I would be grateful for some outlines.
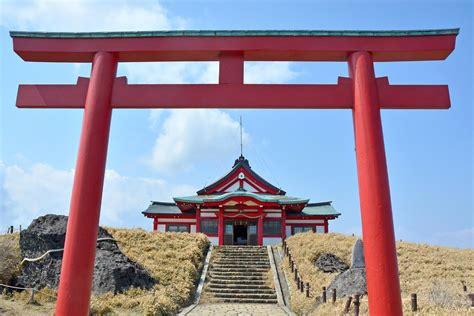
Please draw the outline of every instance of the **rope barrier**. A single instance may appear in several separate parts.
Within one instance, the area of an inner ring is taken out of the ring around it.
[[[20,290],[29,290],[34,291],[43,295],[51,297],[55,299],[58,297],[53,295],[37,290],[39,289],[33,288],[28,288],[13,286],[8,285],[0,283],[0,287],[11,288],[11,289]]]
[[[59,248],[61,249],[52,249],[47,251],[42,255],[36,258],[25,258],[21,261],[20,265],[22,265],[25,261],[28,262],[34,262],[38,261],[42,259],[47,255],[51,253],[60,252],[64,250],[64,248]],[[98,237],[97,242],[106,241],[117,241],[113,238],[109,237],[105,237],[103,238],[99,238]]]

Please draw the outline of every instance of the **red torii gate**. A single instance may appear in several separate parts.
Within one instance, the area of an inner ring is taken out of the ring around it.
[[[447,85],[390,85],[387,78],[375,78],[373,62],[399,61],[445,60],[454,49],[458,29],[413,31],[169,31],[147,32],[67,33],[11,32],[15,52],[25,61],[60,62],[92,62],[91,79],[79,78],[76,85],[20,85],[17,98],[17,108],[84,108],[84,117],[72,194],[56,311],[58,315],[84,315],[88,312],[110,125],[112,108],[229,108],[352,109],[353,115],[365,258],[370,312],[374,315],[402,315],[402,309],[388,177],[380,113],[380,109],[447,109],[451,106]],[[244,61],[331,61],[348,62],[350,78],[339,78],[336,85],[294,84],[243,84]],[[125,77],[116,78],[117,62],[149,62],[154,61],[219,61],[219,84],[128,84]]]

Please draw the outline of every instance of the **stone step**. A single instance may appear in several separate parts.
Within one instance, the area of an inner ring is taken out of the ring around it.
[[[244,274],[253,275],[257,275],[266,274],[269,269],[268,268],[260,269],[249,269],[245,270],[241,269],[229,269],[215,268],[210,271],[211,275],[213,273],[235,275],[233,274],[240,275],[246,275]]]
[[[265,258],[257,258],[253,257],[245,258],[230,258],[223,256],[222,257],[214,258],[213,259],[214,262],[234,263],[260,263],[260,262],[264,263],[268,263],[269,261],[267,257]]]
[[[224,284],[218,283],[209,283],[208,287],[211,289],[269,289],[269,288],[265,283],[261,284],[252,284],[244,283],[240,284],[234,283],[228,283]]]
[[[213,260],[217,260],[236,261],[268,261],[268,256],[264,256],[246,255],[242,255],[236,256],[238,255],[231,255],[233,256],[227,255],[229,256],[215,256],[214,255]]]
[[[221,293],[232,294],[230,293],[237,294],[275,294],[274,290],[269,288],[265,289],[252,289],[232,288],[209,288],[208,291],[214,293]]]
[[[230,278],[235,280],[236,279],[245,279],[248,277],[254,277],[260,279],[266,279],[266,274],[264,273],[240,274],[235,274],[237,273],[232,274],[226,273],[220,273],[212,272],[211,274],[210,272],[210,277],[216,279],[221,279]]]
[[[269,264],[269,260],[255,260],[253,261],[245,259],[235,259],[229,260],[215,259],[210,261],[212,262],[211,263],[227,264],[236,265],[250,265],[257,264],[255,265],[262,264]]]
[[[227,275],[238,275],[242,276],[249,275],[265,275],[268,271],[270,269],[249,269],[245,270],[229,269],[211,269],[210,274],[214,273],[218,274]]]
[[[242,273],[249,272],[266,272],[271,268],[269,267],[262,267],[242,268],[238,268],[218,267],[214,267],[210,270],[212,271],[216,271],[225,273],[226,272],[244,272]]]
[[[253,280],[245,279],[247,280],[239,279],[231,279],[223,278],[225,279],[219,278],[211,278],[209,282],[210,285],[230,285],[230,284],[234,285],[259,286],[266,286],[267,282],[265,279],[257,279]]]
[[[215,253],[253,253],[264,254],[268,253],[266,249],[239,249],[235,250],[225,249],[217,249]]]
[[[211,276],[211,277],[213,281],[218,282],[218,280],[224,281],[227,280],[237,280],[248,281],[246,280],[260,281],[265,280],[265,277],[263,275],[259,276],[251,276],[233,275],[214,275],[216,276]]]
[[[240,253],[244,252],[249,253],[267,253],[267,249],[226,249],[218,248],[216,251],[216,252],[221,253]]]
[[[215,256],[213,257],[224,257],[228,258],[237,257],[241,257],[260,258],[268,258],[268,254],[266,253],[217,253],[213,255]]]
[[[266,264],[252,265],[242,265],[230,264],[226,264],[212,263],[211,266],[211,268],[227,269],[267,269],[267,271],[270,267],[270,265],[269,264],[265,265]]]
[[[277,299],[277,298],[276,294],[272,293],[257,294],[251,293],[214,293],[214,297],[219,298],[223,298],[244,299]]]
[[[276,304],[278,303],[276,299],[251,299],[247,298],[245,299],[241,299],[223,298],[225,299],[220,299],[219,302],[224,303],[243,304]]]

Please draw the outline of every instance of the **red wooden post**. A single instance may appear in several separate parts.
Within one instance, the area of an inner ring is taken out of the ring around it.
[[[221,52],[219,58],[219,84],[243,84],[244,80],[244,55],[242,51],[227,51],[225,52]]]
[[[372,315],[402,315],[402,311],[395,242],[390,196],[380,110],[372,57],[369,52],[354,52],[349,59],[349,65],[350,75],[353,80],[354,100],[353,115],[361,211],[369,304],[369,309]]]
[[[56,315],[87,315],[88,313],[94,263],[102,194],[111,117],[112,113],[111,101],[113,86],[117,68],[117,59],[114,54],[107,52],[97,52],[94,57],[86,101],[80,142],[75,174],[63,257],[56,311]]]
[[[261,210],[259,210],[260,215],[259,215],[258,219],[258,223],[257,227],[258,231],[258,245],[261,246],[263,245],[263,213],[262,215]]]
[[[201,231],[201,211],[199,205],[196,210],[196,233],[202,232]]]
[[[281,212],[281,235],[283,240],[285,241],[286,239],[286,213],[283,209]]]
[[[155,217],[153,220],[153,231],[157,231],[158,222],[158,218]]]
[[[221,206],[218,213],[218,242],[219,246],[222,246],[224,243],[224,210]]]

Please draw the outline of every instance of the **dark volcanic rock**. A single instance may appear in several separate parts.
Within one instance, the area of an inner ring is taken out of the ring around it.
[[[339,297],[342,297],[354,295],[356,294],[363,295],[367,294],[366,273],[364,255],[363,248],[363,244],[362,240],[358,239],[355,243],[353,247],[352,256],[352,264],[350,269],[338,275],[330,285],[329,284],[328,290],[330,294],[335,287],[338,298]]]
[[[343,262],[340,258],[332,254],[323,254],[318,257],[318,258],[315,263],[316,267],[324,272],[341,272],[346,270],[349,269],[349,266]]]
[[[131,287],[150,289],[157,281],[149,275],[147,271],[124,255],[118,247],[115,241],[102,241],[97,243],[94,269],[92,290],[94,294],[101,294],[107,292],[122,292]],[[53,249],[59,249],[64,247],[65,236],[68,217],[59,215],[46,215],[35,219],[29,227],[20,233],[20,246],[22,257],[36,258],[42,255],[47,251]],[[63,251],[51,253],[37,262],[24,262],[22,273],[18,279],[18,285],[29,287],[44,288],[42,287],[58,288]],[[98,238],[113,238],[105,229],[99,227]]]
[[[365,268],[351,268],[337,276],[327,289],[330,294],[334,288],[336,289],[337,297],[344,297],[354,295],[356,294],[363,295],[367,294],[367,289]]]

